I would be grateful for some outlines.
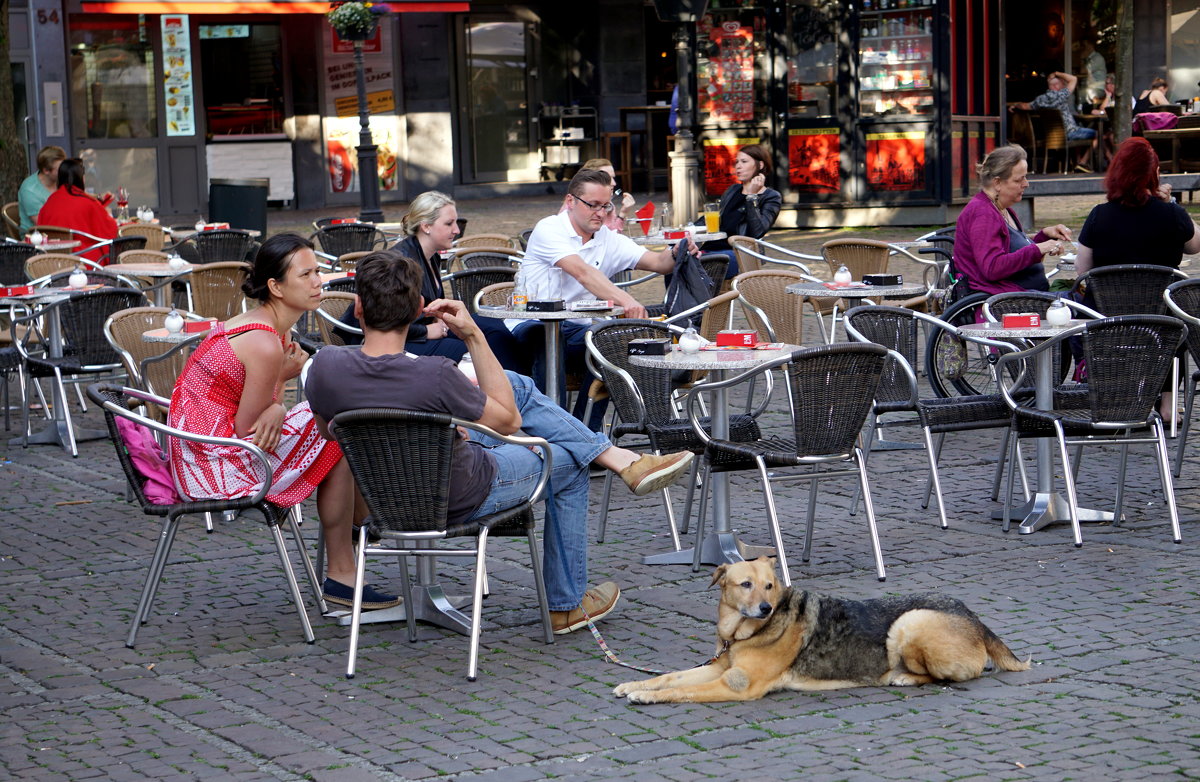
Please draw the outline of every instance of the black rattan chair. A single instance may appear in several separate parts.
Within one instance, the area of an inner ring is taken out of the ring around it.
[[[549,607],[542,575],[533,506],[540,501],[548,485],[552,463],[550,444],[540,438],[502,436],[480,425],[442,414],[378,408],[345,411],[335,416],[328,427],[338,441],[371,514],[372,524],[361,525],[356,570],[355,594],[346,678],[354,678],[357,654],[366,556],[423,557],[472,557],[475,565],[468,673],[468,681],[476,680],[481,620],[481,605],[485,592],[487,543],[490,535],[526,537],[546,644],[554,642]],[[451,463],[459,425],[503,441],[538,448],[543,457],[543,473],[528,501],[493,515],[454,524],[448,523]],[[393,542],[406,547],[367,546],[368,526],[374,528],[384,543]],[[473,538],[473,547],[438,546],[436,542],[452,538]],[[416,641],[415,610],[405,611],[410,641]],[[403,579],[405,606],[415,606],[411,585],[406,575]]]
[[[1185,382],[1185,410],[1182,420],[1182,427],[1179,431],[1174,476],[1180,477],[1184,451],[1190,427],[1197,387],[1200,382],[1200,279],[1189,279],[1173,283],[1163,292],[1164,300],[1172,315],[1181,319],[1188,325],[1186,345],[1195,368]]]
[[[260,245],[249,232],[239,229],[216,229],[197,232],[177,245],[175,251],[187,261],[194,264],[203,264],[226,261],[240,261],[251,262]]]
[[[1187,275],[1175,268],[1145,264],[1122,264],[1096,267],[1079,276],[1075,285],[1075,291],[1083,291],[1087,294],[1083,301],[1105,317],[1114,317],[1124,315],[1167,315],[1168,311],[1163,295],[1168,286],[1177,281],[1187,279]]]
[[[886,578],[863,452],[856,443],[871,408],[889,353],[879,344],[843,343],[796,350],[790,355],[722,381],[701,384],[687,394],[688,413],[697,434],[706,440],[703,492],[707,492],[712,471],[758,470],[763,486],[771,533],[785,586],[791,584],[780,524],[771,487],[772,480],[806,480],[811,482],[803,561],[809,560],[816,501],[816,480],[856,475],[863,495],[878,580]],[[790,390],[792,427],[787,436],[767,435],[748,442],[708,439],[695,412],[698,394],[708,389],[734,386],[778,368],[784,370]],[[701,513],[697,527],[697,555],[704,532],[704,517]],[[807,472],[778,471],[797,467],[809,467]],[[846,465],[822,471],[821,465]],[[706,504],[702,493],[701,508]]]
[[[383,247],[386,240],[386,236],[371,223],[346,223],[321,227],[310,236],[310,241],[316,242],[324,254],[335,259],[346,253],[355,252],[368,252]]]
[[[844,324],[848,335],[856,341],[874,343],[894,351],[883,371],[868,424],[864,431],[865,457],[869,458],[875,443],[875,435],[897,422],[883,420],[883,416],[904,413],[914,414],[898,423],[916,423],[921,425],[930,471],[921,507],[928,508],[931,487],[936,496],[941,527],[948,528],[938,466],[946,433],[984,429],[1004,430],[1004,435],[993,480],[993,500],[998,497],[1005,460],[1011,413],[997,387],[996,393],[946,398],[920,398],[917,380],[918,352],[927,342],[920,328],[940,329],[999,353],[1017,351],[1017,346],[994,340],[958,335],[954,327],[929,315],[906,308],[882,305],[874,306],[867,305],[853,308],[844,315]],[[853,504],[856,512],[858,499],[857,495]]]
[[[679,330],[663,323],[634,320],[618,320],[594,324],[585,336],[589,360],[605,385],[618,420],[610,431],[611,440],[616,444],[625,436],[639,435],[647,437],[652,451],[659,454],[688,450],[698,454],[704,451],[704,440],[696,434],[690,421],[679,414],[672,400],[673,392],[692,377],[690,373],[675,379],[670,371],[650,367],[634,366],[628,359],[628,342],[637,339],[673,337]],[[731,439],[740,442],[754,441],[762,435],[756,419],[766,404],[766,399],[750,414],[730,415],[729,420]],[[609,471],[606,475],[598,525],[600,543],[604,540],[613,476]],[[681,550],[680,535],[668,489],[663,488],[662,495],[675,551]],[[689,480],[689,490],[683,518],[685,532],[689,521],[698,464],[694,461]],[[711,431],[710,418],[699,419],[699,425]],[[764,396],[769,400],[770,384]]]
[[[1175,543],[1182,542],[1162,422],[1156,409],[1163,381],[1168,377],[1176,351],[1184,341],[1187,328],[1178,318],[1152,315],[1131,315],[1095,320],[1067,330],[1030,349],[1001,356],[996,367],[1001,376],[1015,363],[1030,368],[1039,353],[1060,349],[1060,343],[1077,336],[1089,370],[1085,405],[1060,406],[1057,400],[1053,409],[1038,409],[1028,397],[1017,396],[1001,386],[1006,402],[1014,412],[1013,429],[1018,438],[1056,437],[1063,465],[1068,464],[1067,445],[1115,444],[1122,446],[1117,483],[1114,524],[1121,522],[1127,448],[1131,444],[1154,444]],[[1075,546],[1082,546],[1074,475],[1070,469],[1063,469]],[[1008,530],[1008,495],[1005,496],[1004,527]],[[1021,372],[1014,386],[1021,387]]]
[[[25,272],[25,263],[28,258],[38,253],[38,249],[32,245],[21,243],[0,241],[0,285],[6,286],[23,284],[27,279]]]
[[[515,249],[510,252],[506,252],[501,249],[475,249],[465,248],[455,254],[450,263],[450,272],[457,272],[465,269],[505,267],[518,268],[520,255]]]
[[[137,281],[129,277],[100,269],[84,268],[83,270],[87,278],[87,285],[99,285],[122,289],[142,290]],[[74,270],[58,272],[40,280],[44,287],[58,288],[65,288],[69,286],[69,279]]]
[[[280,528],[287,523],[320,610],[326,610],[321,588],[301,535],[295,514],[266,500],[271,487],[272,469],[264,451],[244,439],[201,436],[188,433],[138,414],[130,408],[137,405],[150,404],[169,407],[169,400],[136,390],[109,384],[94,384],[88,388],[88,396],[104,410],[107,427],[121,465],[136,498],[145,514],[162,517],[162,525],[126,642],[127,647],[134,648],[139,627],[147,621],[182,518],[187,515],[256,509],[261,513],[272,534],[288,584],[289,592],[300,618],[306,642],[313,643],[315,638]],[[144,490],[146,479],[133,464],[126,441],[116,423],[117,417],[142,425],[167,438],[247,450],[254,456],[264,481],[255,495],[232,499],[182,500],[173,504],[155,504],[148,499]]]
[[[57,389],[56,398],[66,404],[65,376],[94,375],[121,372],[122,359],[106,339],[103,327],[109,316],[121,310],[149,304],[143,294],[136,290],[120,289],[101,289],[93,291],[73,294],[68,298],[48,305],[31,315],[16,319],[12,322],[15,345],[21,354],[28,377],[35,379],[53,378]],[[30,350],[29,337],[35,329],[28,329],[22,337],[16,338],[20,327],[33,325],[35,320],[57,317],[61,326],[62,356],[38,355]],[[72,456],[79,455],[68,408],[64,413],[68,443]],[[29,430],[28,409],[30,400],[24,399],[24,429],[27,438]]]
[[[132,250],[138,250],[145,249],[147,242],[147,238],[143,236],[119,236],[111,241],[107,248],[106,252],[101,258],[100,262],[105,265],[113,263],[118,263],[121,253]]]
[[[452,298],[462,301],[467,305],[468,311],[475,313],[474,299],[477,293],[489,285],[508,282],[512,282],[515,278],[517,270],[510,266],[501,266],[497,267],[489,267],[467,268],[449,275],[442,280],[449,283]]]

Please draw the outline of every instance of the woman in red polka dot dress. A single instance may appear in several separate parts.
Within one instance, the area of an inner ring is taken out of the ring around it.
[[[317,309],[323,289],[312,244],[295,234],[280,234],[267,240],[258,253],[242,291],[259,305],[216,326],[193,353],[175,385],[170,408],[170,425],[195,434],[250,439],[267,453],[273,472],[270,501],[283,507],[293,506],[317,491],[317,505],[328,557],[327,577],[324,587],[326,600],[342,605],[352,605],[354,570],[351,526],[364,520],[367,511],[338,445],[322,437],[306,401],[288,410],[278,401],[285,384],[299,375],[308,354],[288,336],[303,313]],[[180,493],[193,499],[251,496],[261,484],[254,458],[244,449],[174,441],[171,451],[171,470]],[[381,608],[397,604],[399,599],[366,587],[363,608]]]

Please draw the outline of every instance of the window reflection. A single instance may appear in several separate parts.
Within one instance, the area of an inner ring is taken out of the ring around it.
[[[788,114],[791,118],[832,117],[837,98],[837,67],[838,3],[827,0],[790,0],[787,71]]]
[[[78,15],[72,17],[70,36],[70,67],[72,91],[72,125],[75,136],[83,138],[151,138],[158,134],[153,72],[153,54],[143,17]]]

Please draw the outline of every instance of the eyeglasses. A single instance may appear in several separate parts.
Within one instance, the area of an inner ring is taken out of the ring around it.
[[[595,204],[574,195],[575,200],[581,203],[593,212],[599,212],[610,213],[614,211],[614,204],[610,202],[599,204]]]

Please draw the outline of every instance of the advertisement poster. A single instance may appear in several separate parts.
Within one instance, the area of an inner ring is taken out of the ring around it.
[[[870,133],[866,135],[867,186],[876,191],[918,191],[926,189],[925,174],[926,159],[925,152],[925,133],[919,131],[888,133]]]
[[[760,143],[758,137],[742,138],[727,137],[723,138],[704,139],[703,144],[705,191],[708,196],[719,196],[737,181],[733,172],[734,161],[738,150],[747,145]]]
[[[709,36],[716,49],[716,56],[711,58],[701,73],[700,94],[700,111],[708,116],[706,121],[749,121],[754,119],[754,69],[753,30],[735,21],[725,21],[711,28]],[[707,85],[703,82],[707,75]]]
[[[330,193],[356,193],[360,190],[357,151],[360,134],[358,111],[356,70],[352,43],[341,41],[329,27],[323,88],[325,111],[323,135],[328,176],[327,187]],[[398,164],[401,135],[400,118],[396,115],[395,79],[391,56],[384,53],[390,51],[390,29],[385,25],[377,29],[376,34],[364,44],[364,69],[372,139],[377,148],[377,174],[381,191],[396,191],[399,187]]]
[[[805,128],[788,130],[788,181],[796,190],[812,193],[836,193],[840,191],[840,134],[837,128]]]
[[[163,83],[166,112],[167,136],[192,136],[196,133],[189,23],[187,15],[167,15],[160,16],[163,40],[164,79]]]

